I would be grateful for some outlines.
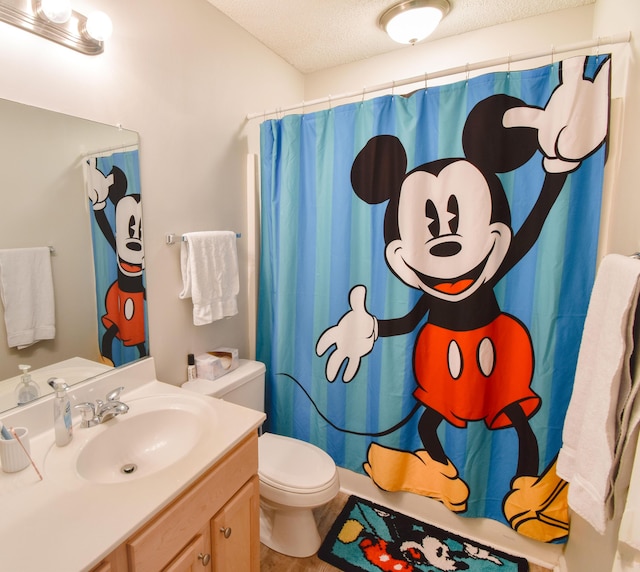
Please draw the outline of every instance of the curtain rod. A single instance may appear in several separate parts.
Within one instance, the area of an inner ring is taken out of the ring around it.
[[[334,96],[329,96],[267,111],[251,113],[245,119],[249,120],[270,115],[279,114],[298,109],[326,103],[331,103],[340,100],[358,97],[371,93],[395,88],[407,85],[444,77],[512,63],[522,61],[561,54],[569,52],[629,42],[631,38],[631,32],[617,34],[558,47],[553,46],[549,49],[497,58],[450,68],[432,73],[425,73],[421,75],[367,87],[359,91],[355,91]]]

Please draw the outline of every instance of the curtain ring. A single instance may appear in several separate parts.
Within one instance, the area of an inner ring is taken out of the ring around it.
[[[465,67],[466,71],[466,81],[468,82],[470,74],[469,63],[466,63]]]
[[[599,57],[600,53],[600,44],[601,38],[599,35],[597,39],[596,53],[596,57]]]
[[[361,105],[364,104],[365,96],[365,94],[366,86],[363,86],[362,92],[362,96]]]
[[[328,95],[329,110],[333,109],[332,108],[332,103],[331,94]]]
[[[510,70],[511,62],[511,53],[508,54],[507,71],[507,77],[510,77],[510,73],[511,69]]]
[[[391,96],[394,97],[395,93],[394,95],[395,87],[395,80],[392,80],[392,85]]]
[[[425,88],[424,86],[425,91],[428,91],[428,74],[426,71],[424,74],[424,80]]]
[[[554,46],[552,43],[551,50],[551,63],[553,66],[554,62]]]

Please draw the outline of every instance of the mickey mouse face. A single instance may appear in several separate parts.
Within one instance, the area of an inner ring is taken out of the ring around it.
[[[136,276],[141,275],[144,265],[144,251],[142,237],[142,228],[141,205],[138,195],[126,195],[116,203],[116,237],[118,264],[121,271],[128,276]]]
[[[400,193],[398,207],[399,238],[389,242],[385,251],[386,261],[395,274],[407,284],[442,299],[453,301],[465,299],[496,274],[511,244],[512,232],[508,224],[501,222],[492,222],[492,200],[488,184],[483,174],[470,162],[460,160],[449,164],[436,175],[422,170],[413,171],[403,182]]]

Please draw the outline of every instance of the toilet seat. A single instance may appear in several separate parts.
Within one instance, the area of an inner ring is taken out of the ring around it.
[[[311,494],[333,487],[336,480],[336,467],[332,458],[325,452],[314,445],[297,439],[269,433],[264,433],[258,440],[259,455],[258,470],[260,482],[273,488],[294,493]]]

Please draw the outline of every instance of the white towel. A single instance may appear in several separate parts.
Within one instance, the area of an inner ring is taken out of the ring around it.
[[[185,234],[181,246],[181,266],[183,282],[183,289],[179,296],[182,299],[191,297],[193,304],[193,320],[195,325],[204,325],[219,319],[237,314],[237,296],[239,292],[239,284],[236,239],[235,233],[230,231],[206,231]]]
[[[53,339],[55,335],[54,291],[50,258],[51,254],[49,247],[36,247],[0,250],[0,294],[4,307],[4,314],[9,347],[15,347],[22,349],[40,340]]]
[[[634,449],[635,459],[632,466],[625,506],[620,525],[618,536],[618,546],[612,570],[619,572],[631,570],[640,570],[640,448],[637,441]]]
[[[563,430],[563,444],[558,456],[557,474],[570,483],[568,498],[569,505],[599,532],[604,533],[607,521],[612,517],[614,481],[627,433],[634,429],[629,413],[636,390],[631,384],[630,357],[634,347],[633,328],[640,285],[640,261],[633,258],[612,254],[605,257],[600,265],[591,296],[580,347],[573,390]]]

